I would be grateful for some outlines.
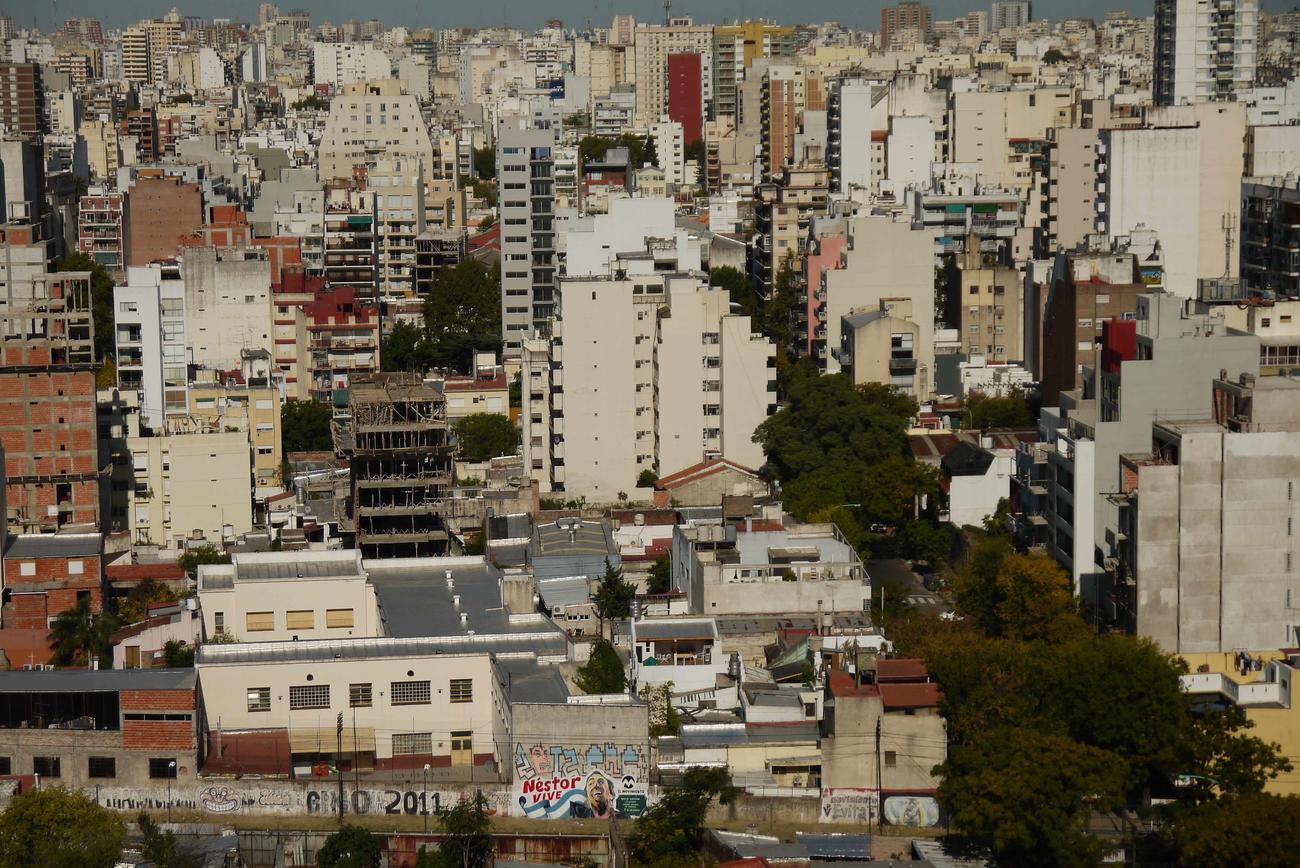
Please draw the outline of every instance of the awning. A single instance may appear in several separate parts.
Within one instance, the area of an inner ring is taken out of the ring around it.
[[[313,728],[294,728],[289,731],[289,746],[291,754],[335,754],[338,748],[338,735],[335,727],[317,729]],[[342,748],[344,754],[375,752],[375,732],[373,727],[344,727],[342,734]]]

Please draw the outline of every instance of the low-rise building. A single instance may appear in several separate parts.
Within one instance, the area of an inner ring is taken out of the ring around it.
[[[58,534],[26,534],[8,537],[3,556],[4,605],[0,610],[0,623],[6,629],[48,630],[52,620],[64,611],[74,608],[82,598],[89,600],[92,612],[102,611],[102,537],[96,533],[62,533]],[[11,665],[20,665],[27,660],[10,660]]]
[[[699,692],[711,694],[717,687],[719,677],[727,674],[730,661],[724,651],[715,621],[711,618],[634,619],[631,623],[631,642],[630,679],[634,689],[671,683],[675,703],[688,703],[688,698],[681,695]]]
[[[128,498],[129,527],[133,543],[177,550],[188,540],[204,540],[217,545],[253,530],[253,515],[250,485],[252,463],[248,438],[244,432],[219,432],[127,437],[134,476]]]

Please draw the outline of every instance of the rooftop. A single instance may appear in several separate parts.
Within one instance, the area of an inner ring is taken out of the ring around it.
[[[587,555],[605,556],[616,559],[618,551],[609,524],[603,521],[593,522],[570,518],[563,518],[535,526],[531,548],[532,559],[541,557]]]
[[[641,620],[632,622],[633,641],[688,640],[715,640],[719,637],[716,624],[712,619],[696,619]]]
[[[56,533],[54,534],[24,534],[11,537],[3,555],[6,559],[61,557],[94,556],[100,553],[102,545],[102,536],[96,533]]]
[[[196,651],[196,665],[314,662],[349,659],[372,659],[489,654],[528,657],[535,655],[559,656],[568,652],[563,634],[554,631],[553,635],[517,634],[509,636],[450,636],[415,638],[360,638],[204,645]]]
[[[19,670],[0,672],[0,693],[63,693],[110,692],[128,690],[186,690],[195,688],[197,674],[193,668],[171,668],[167,669],[110,669]]]

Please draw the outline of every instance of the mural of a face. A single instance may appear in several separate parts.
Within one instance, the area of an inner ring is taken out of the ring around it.
[[[536,745],[531,748],[530,755],[531,762],[536,773],[540,776],[550,775],[553,769],[553,765],[551,760],[541,745]]]
[[[608,818],[613,807],[612,797],[607,779],[601,773],[594,772],[587,777],[586,787],[587,805],[592,817],[599,818]]]

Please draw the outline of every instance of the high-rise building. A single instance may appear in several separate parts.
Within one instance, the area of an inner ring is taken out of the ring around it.
[[[994,33],[1005,28],[1014,28],[1023,26],[1032,20],[1032,9],[1031,0],[993,0],[990,11],[989,26]]]
[[[1239,92],[1253,87],[1257,60],[1258,0],[1156,0],[1153,94],[1156,105],[1179,105],[1218,100],[1230,100]]]
[[[35,63],[0,63],[0,127],[10,134],[29,138],[37,136],[43,132],[43,118],[45,114],[45,97],[40,66]]]
[[[1300,269],[1297,265],[1296,248],[1300,238],[1300,184],[1294,175],[1279,177],[1250,177],[1243,179],[1242,190],[1240,269],[1243,287],[1248,293],[1265,296],[1270,292],[1281,298],[1300,299]]]
[[[530,127],[521,119],[502,120],[497,133],[498,206],[500,211],[501,237],[502,321],[505,356],[518,358],[525,340],[536,332],[547,333],[554,306],[557,267],[554,219],[554,130]]]
[[[354,167],[372,164],[382,158],[408,158],[421,162],[425,176],[432,175],[435,166],[434,145],[420,111],[418,99],[414,95],[402,93],[397,79],[352,84],[331,100],[329,117],[319,147],[318,177],[323,181],[352,177]]]
[[[795,27],[763,21],[749,21],[732,25],[721,25],[714,28],[713,47],[713,84],[714,116],[728,115],[736,117],[740,109],[737,98],[737,89],[756,57],[772,58],[793,57],[796,53]]]
[[[668,55],[668,77],[669,85],[667,114],[669,119],[681,125],[684,142],[688,145],[703,138],[704,105],[702,87],[702,59],[698,53],[679,53]]]
[[[914,32],[918,40],[923,42],[928,33],[932,17],[930,9],[916,0],[904,0],[895,6],[889,6],[881,8],[881,23],[879,45],[882,50],[888,50],[901,40],[904,31]]]
[[[712,103],[712,65],[713,31],[712,26],[694,25],[688,18],[675,20],[671,26],[647,25],[638,26],[635,31],[634,66],[636,77],[636,124],[645,126],[658,120],[666,113],[668,100],[668,59],[671,54],[694,53],[701,57],[701,86],[705,103]]]

